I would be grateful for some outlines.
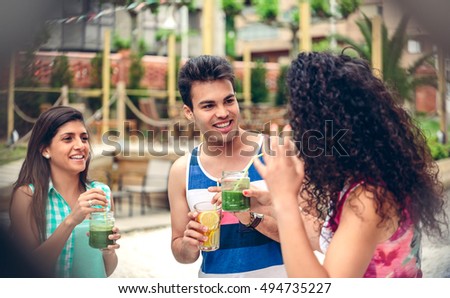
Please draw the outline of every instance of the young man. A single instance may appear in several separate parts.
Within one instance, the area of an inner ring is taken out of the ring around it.
[[[223,170],[243,170],[261,150],[263,135],[249,133],[239,127],[240,113],[234,89],[234,75],[231,64],[224,58],[206,55],[191,59],[180,69],[178,86],[184,103],[184,113],[188,119],[193,120],[203,135],[203,143],[189,154],[178,159],[171,168],[169,179],[169,198],[171,213],[172,235],[172,253],[179,263],[193,263],[199,258],[200,252],[198,245],[205,240],[202,231],[206,231],[206,227],[195,221],[196,214],[193,209],[194,204],[201,201],[211,201],[216,194],[218,182]],[[250,212],[231,213],[223,211],[223,217],[221,223],[220,248],[212,252],[202,252],[202,263],[198,277],[287,277],[282,258],[275,219],[267,214],[268,210],[252,202]],[[266,188],[265,184],[253,166],[249,170],[251,184],[259,188]]]

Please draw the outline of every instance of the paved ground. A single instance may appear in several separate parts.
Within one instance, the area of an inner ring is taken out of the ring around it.
[[[170,244],[170,227],[158,228],[149,231],[137,231],[124,234],[120,242],[122,247],[117,251],[119,259],[119,264],[116,270],[111,277],[117,277],[121,278],[125,277],[150,278],[154,277],[159,278],[197,278],[197,273],[200,265],[199,260],[195,263],[191,264],[181,264],[176,261],[171,253]]]

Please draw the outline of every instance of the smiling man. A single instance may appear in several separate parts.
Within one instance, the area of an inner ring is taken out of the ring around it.
[[[211,201],[216,193],[218,183],[223,171],[234,171],[243,170],[261,150],[264,138],[261,134],[249,133],[239,127],[240,111],[234,88],[234,74],[231,64],[222,57],[204,55],[189,60],[180,70],[178,84],[184,104],[184,113],[188,119],[193,120],[203,136],[203,142],[189,154],[178,159],[171,168],[169,179],[169,195],[172,229],[172,253],[179,263],[194,263],[200,256],[199,244],[206,240],[203,234],[208,228],[195,221],[196,214],[193,207],[197,202]],[[252,205],[250,211],[237,213],[223,212],[220,236],[220,249],[210,252],[202,252],[202,263],[198,277],[287,277],[282,259],[275,219],[270,216],[262,206]],[[249,170],[251,184],[260,188],[266,188],[265,183],[252,165]]]

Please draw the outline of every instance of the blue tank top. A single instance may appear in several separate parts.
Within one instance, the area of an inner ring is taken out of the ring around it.
[[[220,248],[212,252],[202,252],[202,262],[199,274],[199,277],[287,277],[283,263],[280,244],[259,232],[240,223],[233,213],[223,211],[223,217],[221,222],[220,243]],[[208,187],[217,185],[217,179],[206,172],[201,165],[199,157],[199,150],[197,146],[192,152],[189,161],[189,165],[187,168],[187,199],[189,207],[192,211],[194,206],[197,202],[211,200],[214,194],[207,191]],[[267,188],[264,181],[256,170],[252,164],[249,170],[249,175],[251,184],[257,187],[265,189]]]
[[[89,246],[89,238],[86,234],[89,230],[89,224],[90,220],[86,219],[75,228],[73,235],[74,239],[73,258],[73,262],[71,274],[71,277],[78,278],[92,278],[107,277],[103,260],[103,256],[101,250],[93,248]]]

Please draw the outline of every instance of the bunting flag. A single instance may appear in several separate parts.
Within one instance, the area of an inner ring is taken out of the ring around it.
[[[51,20],[47,21],[48,24],[62,24],[77,23],[86,20],[87,22],[99,19],[99,18],[113,14],[120,11],[132,11],[137,13],[146,8],[147,7],[153,8],[155,4],[165,4],[165,1],[147,1],[143,2],[134,2],[126,6],[120,6],[112,9],[112,8],[101,11],[97,13],[90,12],[90,13],[84,15],[67,17],[67,18]]]

